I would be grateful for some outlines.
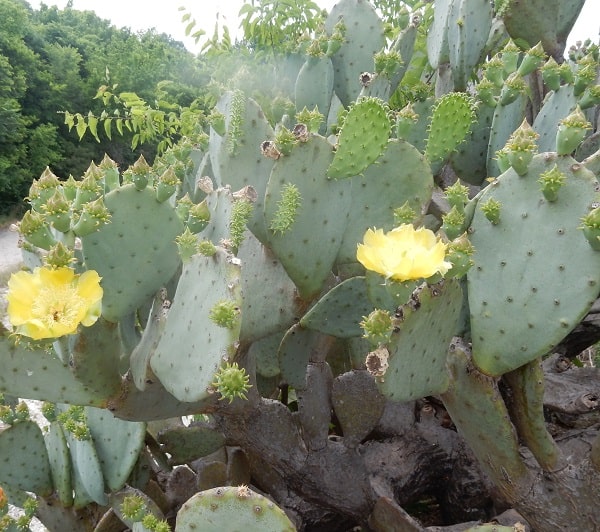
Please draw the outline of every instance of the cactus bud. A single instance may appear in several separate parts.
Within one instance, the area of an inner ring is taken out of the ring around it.
[[[584,235],[594,250],[600,251],[600,207],[597,207],[589,212],[582,220],[582,224],[580,228],[583,230]]]
[[[485,79],[493,84],[496,88],[500,89],[504,84],[505,75],[504,74],[504,64],[502,60],[498,54],[496,54],[483,66]]]
[[[110,158],[107,154],[105,154],[99,166],[100,170],[102,171],[104,186],[104,191],[107,192],[115,189],[119,187],[120,183],[118,166],[116,162]]]
[[[214,108],[211,113],[208,117],[208,121],[210,125],[216,133],[220,136],[224,136],[226,132],[225,117],[222,113],[219,112]]]
[[[197,233],[204,229],[208,223],[210,219],[210,213],[205,199],[201,203],[193,205],[189,210],[189,216],[187,222],[188,227],[192,233]]]
[[[15,414],[15,418],[14,422],[18,422],[25,421],[30,419],[30,415],[28,405],[24,401],[20,401],[16,406],[14,410]]]
[[[42,415],[50,422],[57,420],[56,404],[50,402],[44,401],[42,404],[41,409]]]
[[[376,74],[390,79],[403,63],[400,53],[396,49],[388,52],[382,51],[376,53],[374,57],[375,65],[375,72]]]
[[[298,123],[305,124],[308,129],[310,133],[318,133],[320,126],[324,119],[324,115],[319,112],[317,106],[310,112],[305,106],[300,112],[296,113],[296,119]]]
[[[494,225],[498,224],[500,220],[500,215],[501,205],[498,201],[491,197],[488,201],[481,205],[481,209],[484,214],[489,221]]]
[[[578,106],[572,113],[565,118],[559,121],[559,125],[556,137],[556,150],[559,155],[569,155],[575,150],[586,136],[587,130],[591,129],[591,125],[581,110]]]
[[[57,244],[51,247],[44,261],[45,265],[49,266],[53,268],[71,267],[73,262],[75,261],[73,250],[68,247],[61,242],[58,242]]]
[[[176,203],[176,212],[179,219],[184,222],[188,219],[189,212],[193,204],[192,200],[190,198],[187,192],[183,197],[179,198]]]
[[[52,224],[54,228],[63,233],[69,232],[71,219],[70,214],[70,204],[66,199],[63,192],[57,188],[54,194],[45,204],[45,211],[47,220]]]
[[[565,174],[561,172],[556,164],[555,164],[553,168],[541,174],[538,181],[541,185],[542,192],[547,201],[552,202],[557,200],[559,189],[564,185],[566,178]]]
[[[498,88],[487,78],[483,78],[476,86],[477,95],[480,101],[486,105],[495,108],[497,104],[497,101],[496,97],[498,92]]]
[[[540,41],[535,46],[531,48],[526,52],[524,57],[517,71],[521,76],[525,76],[529,74],[541,66],[545,58],[545,53]]]
[[[390,339],[394,328],[392,317],[388,311],[379,309],[375,309],[359,323],[363,330],[363,336],[374,345],[386,344]]]
[[[234,329],[238,322],[240,310],[236,303],[232,301],[223,300],[215,304],[209,313],[209,318],[216,324],[221,327],[229,329]]]
[[[109,222],[111,217],[110,213],[104,204],[103,198],[101,197],[94,201],[84,204],[80,217],[73,227],[73,231],[77,236],[82,237],[97,231],[101,226]]]
[[[448,278],[459,278],[464,276],[473,264],[472,256],[474,252],[474,248],[468,238],[466,233],[463,233],[460,237],[450,242],[448,246],[447,259],[452,265],[446,276]]]
[[[592,85],[594,86],[587,87],[579,100],[578,104],[581,109],[585,109],[593,107],[600,104],[600,85]]]
[[[510,161],[508,157],[508,152],[506,146],[496,152],[496,158],[498,167],[501,174],[507,171],[511,166]]]
[[[12,425],[15,420],[15,415],[11,407],[7,405],[0,405],[0,422],[8,425]]]
[[[523,78],[516,72],[509,75],[505,82],[500,94],[499,101],[500,104],[505,106],[515,101],[519,95],[525,92],[527,86]]]
[[[149,184],[152,185],[150,177],[151,168],[143,156],[141,154],[137,161],[128,169],[128,173],[131,180],[137,190],[144,190]]]
[[[246,399],[246,393],[251,386],[249,383],[249,375],[247,375],[244,368],[239,368],[237,362],[231,364],[227,363],[219,369],[215,376],[215,380],[211,384],[221,395],[221,399],[228,399],[230,403],[237,397],[242,399]]]
[[[135,495],[129,495],[124,497],[120,507],[121,514],[127,519],[133,522],[138,522],[142,520],[147,513],[145,503],[142,497]]]
[[[212,241],[208,240],[203,240],[198,243],[198,252],[205,256],[212,256],[216,254],[217,250],[216,246],[214,245]]]
[[[455,207],[460,212],[464,212],[464,207],[469,200],[469,188],[463,185],[457,180],[455,183],[445,189],[445,195],[451,207]]]
[[[74,202],[74,209],[78,210],[82,208],[83,205],[96,199],[102,194],[103,188],[100,184],[97,178],[93,173],[89,173],[79,184]]]
[[[296,136],[288,129],[284,126],[280,126],[276,133],[275,141],[275,145],[276,149],[280,152],[280,155],[286,156],[290,154],[294,145],[296,144]],[[264,154],[268,157],[266,153]]]
[[[198,241],[195,235],[186,227],[183,233],[176,237],[175,241],[177,245],[180,257],[184,263],[186,262],[194,255],[198,252]]]
[[[464,229],[465,220],[464,209],[459,209],[455,204],[449,212],[442,217],[443,222],[442,229],[448,238],[448,239],[452,240],[462,233]]]
[[[575,75],[574,82],[574,92],[575,96],[579,96],[584,92],[586,88],[595,82],[596,78],[596,64],[585,64],[578,69]]]
[[[550,57],[545,64],[540,67],[540,70],[542,74],[542,78],[549,90],[555,91],[559,89],[561,84],[560,67],[552,57]]]
[[[63,184],[63,191],[65,198],[69,201],[74,201],[76,197],[77,193],[77,189],[79,188],[79,181],[78,183],[71,174],[68,179]]]
[[[501,52],[505,75],[509,76],[517,70],[517,66],[518,62],[521,52],[519,48],[511,38],[509,40]]]
[[[527,172],[529,164],[537,151],[537,146],[536,141],[539,136],[532,128],[525,118],[522,123],[516,131],[510,137],[504,149],[504,152],[510,164],[518,175],[522,176]]]
[[[413,104],[409,103],[402,109],[396,114],[396,136],[400,139],[407,139],[413,126],[417,123],[419,116],[413,109],[412,105]]]
[[[407,200],[403,205],[399,207],[394,209],[393,213],[394,221],[394,225],[397,226],[404,224],[413,223],[417,215],[414,209],[409,205]]]
[[[169,167],[159,178],[156,187],[156,196],[158,201],[162,203],[171,197],[175,193],[177,186],[180,182],[180,181],[175,172],[173,167]]]
[[[21,233],[29,243],[42,249],[49,250],[56,242],[49,229],[45,221],[44,216],[35,211],[27,211],[23,217],[20,224],[19,229]]]

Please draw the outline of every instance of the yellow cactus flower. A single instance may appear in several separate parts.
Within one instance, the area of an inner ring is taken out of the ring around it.
[[[79,324],[90,326],[94,324],[100,315],[103,291],[100,285],[100,277],[96,271],[90,270],[78,276],[71,268],[63,267],[58,268],[38,267],[32,273],[21,271],[13,274],[8,283],[8,315],[10,323],[17,328],[16,333],[38,340],[48,338],[55,338],[75,333]]]
[[[366,268],[381,274],[387,278],[402,282],[409,280],[426,279],[438,273],[444,275],[452,265],[444,260],[447,246],[439,240],[432,231],[425,228],[415,229],[412,224],[403,224],[384,235],[383,229],[368,229],[364,236],[363,244],[358,244],[357,253],[357,259]]]

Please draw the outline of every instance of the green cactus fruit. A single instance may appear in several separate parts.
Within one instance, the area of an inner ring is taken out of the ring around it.
[[[376,98],[363,98],[350,107],[339,136],[338,143],[334,158],[327,172],[328,177],[336,179],[350,177],[360,174],[383,153],[388,141],[391,125],[387,110],[382,101]]]
[[[590,211],[587,215],[582,218],[582,223],[580,227],[583,231],[583,233],[592,248],[597,251],[600,251],[600,207],[596,207]]]
[[[405,223],[411,223],[421,219],[424,206],[429,204],[433,188],[433,177],[429,165],[422,155],[410,144],[403,140],[391,139],[384,153],[371,165],[365,170],[363,175],[352,180],[352,201],[349,212],[351,212],[336,261],[338,265],[356,263],[356,245],[361,241],[367,229],[374,227],[390,230],[395,226],[394,209],[404,207],[411,210],[415,215]]]
[[[270,500],[244,485],[219,487],[197,493],[185,502],[177,514],[175,532],[191,532],[199,527],[205,532],[221,532],[225,530],[260,530],[264,532],[294,532],[296,528],[283,511]]]
[[[468,81],[471,76],[473,69],[477,66],[484,51],[492,25],[493,13],[492,3],[487,0],[453,0],[447,22],[448,26],[447,34],[449,50],[449,61],[455,90],[460,91],[465,90]]]
[[[559,125],[556,135],[556,152],[560,155],[568,155],[575,151],[575,150],[583,140],[592,126],[578,106],[573,112],[563,119],[559,121]]]
[[[359,324],[363,316],[367,315],[373,308],[368,298],[365,277],[353,277],[343,281],[328,292],[301,318],[300,323],[303,327],[341,338],[345,338],[362,335],[362,331]]]
[[[0,484],[20,490],[32,492],[43,497],[52,494],[53,488],[50,464],[42,432],[39,426],[33,421],[22,421],[13,425],[0,429],[0,454],[3,458],[0,462]]]
[[[499,95],[499,105],[506,106],[517,100],[519,96],[526,93],[527,85],[522,76],[517,72],[512,72],[506,79]]]
[[[556,165],[554,167],[546,172],[543,172],[538,180],[541,186],[541,190],[545,198],[548,202],[552,202],[558,200],[558,193],[560,189],[565,184],[566,176],[560,171]]]
[[[441,163],[446,160],[465,138],[476,118],[474,101],[466,93],[449,93],[438,99],[434,107],[430,122],[425,155],[432,165],[434,173],[441,167]]]
[[[560,68],[552,56],[540,68],[540,69],[544,83],[549,90],[556,92],[560,88],[561,84]]]
[[[356,99],[361,89],[359,77],[362,72],[374,72],[374,55],[385,46],[385,39],[383,23],[370,3],[363,0],[341,0],[335,4],[329,13],[325,25],[325,29],[330,36],[338,30],[340,21],[344,26],[342,46],[331,57],[334,69],[334,90],[344,106],[347,106]]]
[[[217,253],[211,257],[196,255],[184,266],[176,292],[166,318],[166,323],[150,361],[151,369],[166,389],[180,401],[192,402],[207,398],[211,393],[211,382],[222,361],[235,355],[240,327],[239,309],[241,305],[240,280],[240,268],[238,262],[222,248],[218,248]],[[216,312],[221,316],[220,308],[225,302],[233,304],[233,323],[227,316],[227,322],[215,322],[210,316]],[[177,350],[173,351],[173,341],[178,345]]]
[[[380,392],[390,399],[396,401],[407,401],[443,392],[448,386],[448,374],[446,370],[446,354],[450,341],[457,331],[458,320],[463,303],[462,288],[457,280],[446,280],[440,283],[432,285],[422,284],[413,294],[407,303],[398,309],[394,323],[396,328],[389,343],[380,349],[369,354],[366,362],[367,368],[375,377]],[[432,327],[437,333],[430,334]]]
[[[147,494],[140,490],[128,486],[123,489],[110,494],[109,497],[109,502],[116,516],[128,527],[132,527],[139,523],[145,516],[149,514],[161,519],[165,516],[157,504]]]
[[[490,223],[480,208],[476,209],[470,228],[470,239],[475,249],[473,256],[474,265],[467,274],[474,362],[485,374],[500,375],[545,354],[563,339],[586,313],[600,290],[600,257],[590,246],[578,228],[582,217],[591,210],[591,203],[596,193],[597,182],[594,174],[568,156],[547,153],[534,156],[526,175],[520,177],[511,168],[486,188],[479,199],[480,205],[494,201],[502,206],[499,224]],[[567,177],[556,202],[547,202],[540,191],[538,178],[556,166]],[[552,275],[552,283],[539,283],[547,275]],[[516,315],[527,316],[522,320],[514,320]]]
[[[503,150],[503,154],[505,155],[510,166],[521,176],[527,172],[528,166],[534,156],[537,152],[537,146],[536,141],[539,136],[532,128],[525,118],[520,126],[512,134]]]
[[[549,93],[545,99],[541,109],[534,121],[532,127],[539,134],[538,145],[539,152],[556,151],[556,133],[559,126],[559,122],[575,110],[577,105],[577,99],[574,94],[572,85],[565,85],[555,92]]]
[[[526,52],[519,66],[517,71],[521,76],[525,76],[531,73],[540,67],[541,67],[545,59],[546,55],[540,42],[539,42]]]
[[[56,241],[51,232],[49,227],[46,223],[45,218],[42,214],[32,210],[25,213],[19,225],[19,230],[27,242],[42,249],[49,250],[52,246],[56,245]]]
[[[158,203],[152,189],[137,191],[133,185],[125,185],[105,195],[105,205],[111,213],[111,221],[92,234],[82,237],[82,244],[85,263],[89,269],[95,269],[101,277],[104,291],[103,302],[103,316],[110,321],[115,321],[135,310],[144,303],[164,284],[174,275],[180,264],[175,238],[183,232],[183,226],[172,207],[167,203]]]
[[[272,171],[265,198],[265,219],[269,221],[273,220],[280,207],[280,200],[284,191],[291,185],[295,187],[301,200],[293,221],[285,233],[270,231],[268,245],[273,251],[298,289],[300,296],[305,299],[310,299],[319,293],[330,274],[346,228],[351,200],[352,180],[331,180],[325,176],[333,158],[331,145],[322,137],[315,135],[307,142],[298,144],[289,156],[278,160]],[[316,233],[320,235],[319,239],[313,238]]]

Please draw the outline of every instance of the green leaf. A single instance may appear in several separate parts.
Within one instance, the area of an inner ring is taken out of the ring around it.
[[[112,119],[105,119],[104,122],[104,129],[105,133],[109,140],[113,139],[112,138],[111,126],[112,124]]]

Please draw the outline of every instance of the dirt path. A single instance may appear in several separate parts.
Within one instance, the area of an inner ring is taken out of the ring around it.
[[[18,245],[19,234],[15,231],[11,231],[9,227],[7,227],[0,229],[0,280],[4,281],[5,274],[15,271],[19,266],[22,260],[21,255],[21,251]]]

